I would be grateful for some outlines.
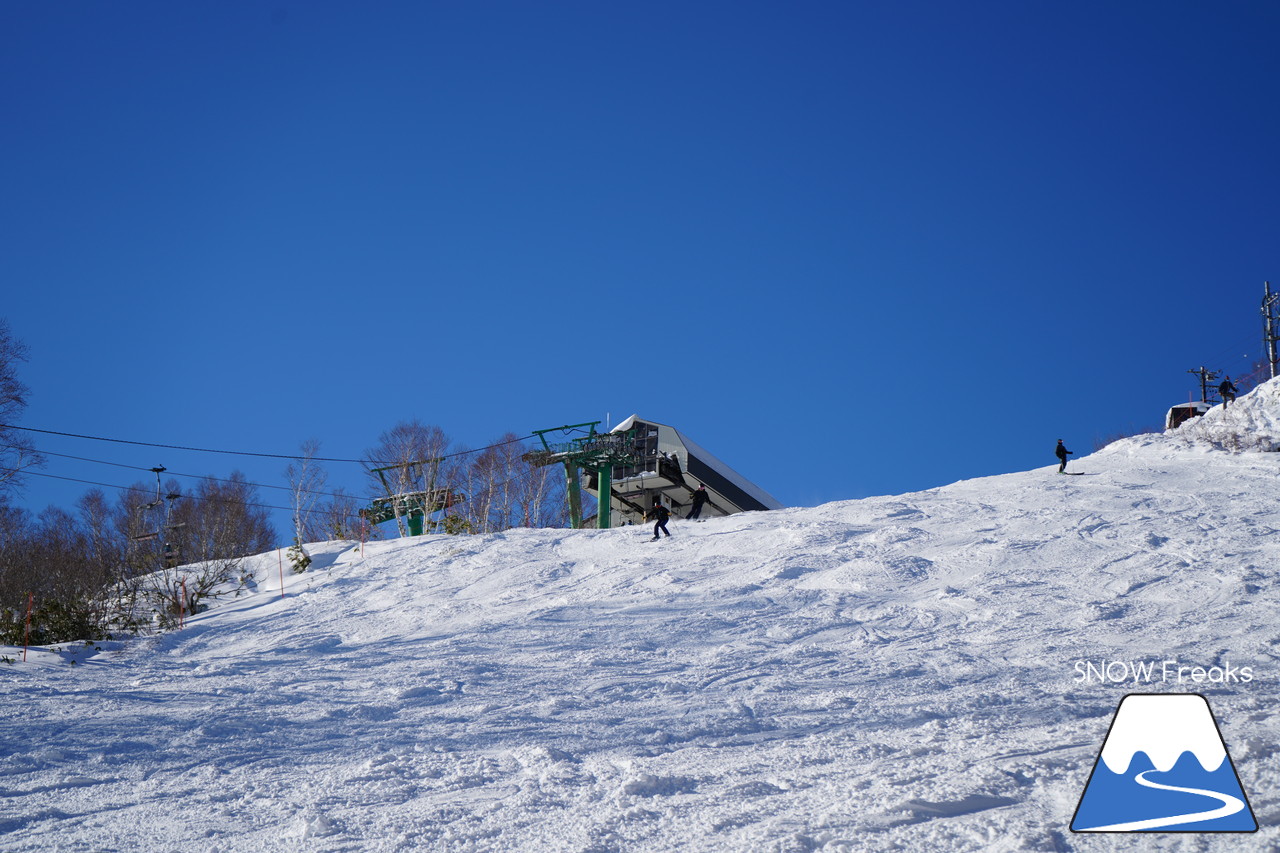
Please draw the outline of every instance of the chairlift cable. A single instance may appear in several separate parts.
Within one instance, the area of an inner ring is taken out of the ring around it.
[[[224,478],[208,475],[199,475],[172,471],[168,471],[170,476],[227,483],[233,483],[271,489],[283,490],[291,492],[295,491],[292,487]],[[56,457],[111,466],[138,471],[151,471],[152,469],[139,466],[41,450],[39,455]],[[301,493],[343,499],[348,498],[359,500],[363,500],[362,496],[303,489]],[[0,449],[17,449],[10,445],[0,444]]]
[[[26,470],[22,470],[23,476],[34,476],[84,484],[125,491],[150,493],[150,488],[144,488],[136,486],[124,486]],[[189,500],[218,503],[235,503],[247,506],[292,512],[294,508],[228,498],[204,496],[192,494],[186,494],[181,496]],[[19,469],[0,468],[0,472],[9,473],[16,473]],[[343,513],[347,517],[358,517]]]
[[[283,454],[216,449],[147,442],[41,429],[8,424],[0,424],[0,429],[12,429],[57,436],[174,450],[265,458],[285,459],[303,462],[309,458],[304,455],[294,454]],[[483,447],[455,452],[437,457],[444,459],[481,452],[485,450],[528,440],[532,436],[524,436],[496,443]],[[312,456],[308,461],[363,464],[385,462],[388,460],[358,459],[323,457]],[[393,461],[388,464],[398,464]]]
[[[20,473],[26,476],[34,476],[124,491],[150,493],[150,487],[126,486],[33,471],[26,469],[13,469],[0,467],[0,473]],[[217,503],[237,503],[247,506],[290,512],[295,512],[296,508],[228,498],[202,496],[194,494],[184,494],[180,497],[190,500]],[[258,486],[258,484],[240,481],[221,480],[211,477],[199,478],[225,482],[231,482],[247,486]],[[353,495],[336,495],[332,497],[357,501],[366,499]],[[493,484],[490,489],[507,485],[513,480],[509,479]],[[359,518],[359,514],[341,513],[345,518]],[[178,475],[193,477],[198,475]]]

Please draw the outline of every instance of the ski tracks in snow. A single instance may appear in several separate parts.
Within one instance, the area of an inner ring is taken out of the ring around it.
[[[1075,660],[1172,654],[1254,661],[1275,643],[1274,617],[1261,592],[1278,590],[1277,512],[1268,500],[1275,472],[1225,459],[1224,475],[1207,482],[1202,470],[1117,455],[1100,460],[1098,477],[1048,479],[1040,470],[907,495],[672,525],[673,539],[645,547],[641,528],[606,531],[519,531],[471,539],[437,536],[337,548],[330,564],[271,588],[277,555],[264,557],[254,598],[192,619],[190,630],[85,659],[82,667],[8,669],[15,697],[0,727],[11,756],[0,774],[0,830],[6,851],[97,850],[107,838],[122,849],[239,851],[456,850],[1054,850],[1076,845],[1046,827],[1065,828],[1123,685],[1075,684]],[[1268,769],[1280,725],[1269,688],[1226,709],[1254,734],[1233,757],[1261,790],[1280,789],[1280,774]]]

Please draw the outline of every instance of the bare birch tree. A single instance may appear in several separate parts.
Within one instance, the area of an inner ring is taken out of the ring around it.
[[[532,465],[522,458],[523,471],[516,481],[517,502],[521,510],[523,526],[539,528],[566,527],[570,524],[565,492],[566,485],[562,466]]]
[[[0,319],[0,498],[7,497],[21,486],[23,472],[42,464],[43,460],[29,437],[14,426],[26,407],[28,389],[18,378],[17,367],[19,362],[27,361],[27,346],[12,336],[7,321]]]
[[[415,419],[400,423],[380,435],[378,445],[366,452],[365,468],[374,491],[388,499],[392,507],[400,536],[408,535],[401,496],[412,494],[433,495],[444,489],[454,488],[456,484],[456,464],[447,458],[451,441],[439,426],[426,425]]]
[[[483,503],[483,528],[485,532],[498,531],[521,525],[520,515],[517,511],[518,496],[520,489],[518,482],[524,475],[529,467],[521,457],[524,449],[517,443],[520,437],[508,432],[476,456],[472,466],[478,473],[482,486],[480,499]]]
[[[320,449],[320,442],[314,438],[304,441],[300,446],[301,455],[289,463],[284,472],[291,490],[295,540],[295,545],[301,546],[308,540],[308,532],[313,526],[310,519],[327,481],[327,472],[314,460]]]
[[[559,466],[535,466],[524,457],[528,449],[520,443],[522,437],[509,432],[475,455],[467,467],[468,513],[474,532],[494,532],[516,527],[553,527],[567,525],[567,510],[564,504],[563,478]]]
[[[308,519],[304,534],[307,541],[354,540],[361,538],[361,526],[364,521],[359,515],[359,505],[357,499],[349,494],[341,487],[337,487],[330,495],[330,499],[319,504]]]

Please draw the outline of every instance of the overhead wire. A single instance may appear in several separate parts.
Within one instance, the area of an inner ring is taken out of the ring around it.
[[[1219,349],[1217,354],[1212,357],[1211,361],[1221,362],[1226,361],[1236,362],[1240,359],[1252,359],[1255,357],[1247,353],[1236,355],[1231,355],[1228,353],[1237,353],[1243,348],[1251,348],[1252,344],[1242,343],[1242,344],[1225,347]]]
[[[303,454],[284,454],[205,448],[98,436],[28,427],[10,424],[0,424],[0,429],[12,429],[49,435],[164,449],[264,458],[284,459],[298,461],[308,460],[318,462],[366,464],[377,463],[397,464],[400,460],[384,460],[307,456]],[[441,455],[436,459],[446,459],[470,454],[529,440],[533,436],[521,436],[478,448],[463,450]]]
[[[211,475],[199,475],[166,470],[162,472],[172,476],[226,483],[233,483],[292,492],[344,499],[360,497],[355,495],[306,489],[294,489],[293,487],[222,478]],[[143,472],[154,472],[154,468],[151,468],[41,450],[36,452],[44,456],[50,456],[105,465]],[[0,444],[0,449],[17,449],[11,445]]]
[[[0,430],[11,429],[56,436],[163,449],[297,461],[351,463],[368,465],[381,461],[369,459],[354,459],[216,449],[106,437],[0,423]],[[164,471],[173,476],[218,482],[231,483],[252,487],[284,490],[299,494],[309,494],[353,501],[362,500],[354,495],[282,486],[170,471]],[[123,486],[23,469],[0,469],[4,471],[124,491],[142,491],[150,494],[150,487]],[[433,457],[433,461],[437,461],[465,456],[530,440],[535,436],[518,436],[481,447],[461,450]],[[193,500],[242,504],[263,509],[296,512],[297,507],[285,507],[252,501],[187,494],[181,497]],[[39,454],[151,473],[156,469],[47,451],[36,450]],[[494,484],[488,484],[488,488],[501,488],[509,483],[510,479]],[[354,518],[360,516],[342,512],[343,517]],[[14,445],[0,445],[13,450]]]
[[[0,470],[9,473],[20,473],[24,476],[33,476],[59,480],[128,491],[151,493],[153,488],[134,486],[123,486],[33,471],[29,469],[14,469],[0,468]],[[289,511],[294,511],[289,507],[284,507],[237,499],[187,494],[182,494],[181,498],[199,501],[225,503],[235,503],[262,508]]]
[[[0,468],[0,472],[11,473],[19,473],[25,476],[33,476],[113,489],[151,494],[153,489],[148,486],[125,486],[38,472],[27,469],[18,469]],[[179,498],[203,502],[238,504],[246,506],[290,512],[295,512],[296,508],[273,505],[233,498],[190,494],[181,494]],[[509,479],[487,485],[487,489],[495,489],[505,486],[516,478]],[[362,518],[358,512],[354,514],[337,510],[338,514],[345,518]],[[337,497],[355,500],[353,495],[338,495]],[[242,485],[255,485],[248,482]]]
[[[370,464],[380,460],[337,458],[211,449],[89,435],[6,424],[0,424],[0,429],[13,429],[50,435],[165,449],[301,461]],[[296,490],[292,487],[221,478],[210,475],[199,475],[170,471],[165,471],[173,476],[222,482],[241,483],[250,486],[310,494],[338,499],[371,500],[354,495],[303,489]],[[464,456],[529,440],[533,436],[521,436],[477,448],[462,450],[434,457],[439,460]],[[154,471],[150,468],[40,450],[35,450],[41,454],[146,472]],[[51,478],[102,486],[107,488],[128,489],[132,488],[35,472],[24,469],[28,473]],[[269,508],[291,511],[295,508],[257,504]],[[0,445],[13,450],[14,445]]]
[[[165,473],[173,476],[261,488],[265,488],[334,498],[340,500],[377,500],[381,498],[365,498],[347,493],[328,492],[223,478],[210,475],[198,475],[166,470],[159,472],[152,468],[47,451],[36,451],[43,455],[99,464],[147,473]],[[15,469],[0,467],[0,471],[95,486],[123,491],[143,492],[150,494],[152,490],[150,486],[125,486],[35,471],[29,468]],[[267,509],[296,512],[297,507],[287,507],[237,499],[189,494],[181,494],[182,498],[200,501],[234,503]],[[451,454],[439,458],[448,458],[515,443],[517,439],[513,439],[483,448]],[[490,489],[503,487],[512,481],[510,479],[486,485]],[[14,449],[13,445],[0,444],[0,448]],[[348,513],[341,513],[346,517],[359,517]]]

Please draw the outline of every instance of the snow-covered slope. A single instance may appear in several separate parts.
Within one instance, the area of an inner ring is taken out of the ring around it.
[[[1189,443],[1236,451],[1246,450],[1275,451],[1280,445],[1280,382],[1273,380],[1260,386],[1228,407],[1216,406],[1200,418],[1193,419],[1167,434]]]
[[[92,649],[44,651],[0,671],[6,696],[0,712],[0,848],[7,851],[828,850],[1258,850],[1280,847],[1280,724],[1276,672],[1280,453],[1230,452],[1214,418],[1277,434],[1275,384],[1194,425],[1197,430],[1128,439],[1070,465],[1083,476],[1058,476],[1055,465],[913,494],[671,525],[673,539],[651,545],[647,530],[539,531],[315,547],[316,567],[279,587],[277,554],[259,557],[256,593],[191,620],[184,631]],[[1126,692],[1200,692],[1208,697],[1260,825],[1255,835],[1074,836],[1067,828],[1116,706]]]

